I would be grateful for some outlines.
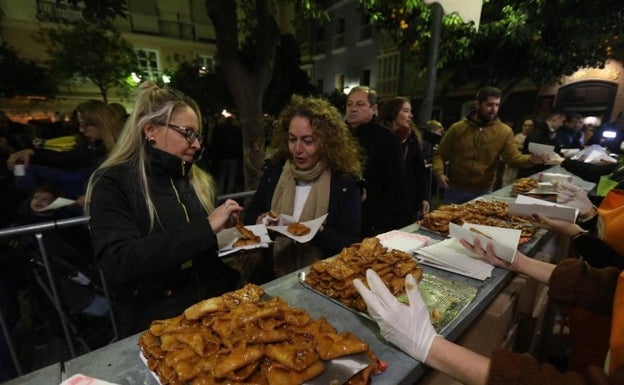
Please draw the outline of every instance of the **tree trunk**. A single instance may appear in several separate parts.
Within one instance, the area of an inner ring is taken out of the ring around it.
[[[270,12],[268,0],[255,0],[255,15],[257,23],[252,32],[255,44],[251,52],[253,59],[248,63],[242,63],[239,45],[239,34],[236,1],[228,0],[206,0],[206,7],[215,29],[218,57],[224,78],[237,106],[243,137],[243,168],[246,190],[256,189],[261,176],[264,154],[265,135],[262,110],[262,97],[272,78],[274,56],[280,32],[274,17]]]
[[[107,98],[107,92],[108,88],[101,86],[99,86],[100,92],[102,96],[104,102],[107,103],[108,103]]]

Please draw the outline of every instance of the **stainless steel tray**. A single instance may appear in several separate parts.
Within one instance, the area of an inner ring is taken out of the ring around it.
[[[476,287],[467,284],[454,282],[431,274],[425,273],[419,285],[420,292],[429,310],[431,319],[433,326],[437,333],[442,333],[447,326],[469,305],[476,295],[478,290]],[[325,298],[359,315],[368,319],[372,319],[368,313],[362,312],[343,303],[317,290],[305,282],[306,270],[298,273],[299,282],[305,287]],[[408,302],[405,294],[396,298],[401,302]],[[435,317],[431,316],[434,313]]]

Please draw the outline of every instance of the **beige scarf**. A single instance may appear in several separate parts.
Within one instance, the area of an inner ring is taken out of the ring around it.
[[[291,160],[287,160],[277,184],[274,192],[271,204],[271,209],[278,213],[292,215],[294,210],[295,191],[297,181],[306,182],[314,182],[302,210],[299,221],[308,221],[320,217],[328,212],[330,189],[331,172],[324,161],[319,161],[313,168],[306,170],[302,170],[298,169],[292,164]]]

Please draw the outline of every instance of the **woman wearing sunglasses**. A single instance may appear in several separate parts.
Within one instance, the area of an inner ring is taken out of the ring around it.
[[[236,288],[240,275],[217,258],[218,247],[216,234],[223,229],[233,215],[235,219],[242,208],[234,200],[227,200],[223,205],[215,207],[215,187],[212,177],[193,163],[196,154],[201,148],[201,115],[195,102],[180,92],[146,82],[139,87],[133,112],[129,117],[121,137],[109,157],[98,169],[90,179],[87,191],[87,212],[91,217],[90,226],[96,259],[115,295],[114,307],[122,336],[127,336],[147,328],[152,320],[177,316],[191,304]]]

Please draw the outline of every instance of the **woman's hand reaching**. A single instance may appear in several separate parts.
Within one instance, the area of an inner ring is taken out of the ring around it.
[[[234,200],[228,199],[221,205],[216,207],[210,214],[207,218],[214,233],[216,234],[226,228],[228,224],[235,223],[239,220],[239,213],[244,209]]]
[[[544,223],[550,228],[566,236],[571,237],[577,234],[586,231],[577,224],[561,220],[551,218],[537,214],[533,214],[533,218],[540,220]]]
[[[505,268],[505,269],[515,271],[516,269],[515,263],[521,253],[517,251],[512,263],[507,262],[507,261],[497,257],[494,253],[493,249],[493,245],[489,242],[484,248],[479,239],[475,237],[473,240],[474,244],[472,245],[465,240],[460,238],[460,243],[467,249],[472,252],[478,255],[484,260],[494,266]]]
[[[484,249],[478,238],[474,240],[474,246],[464,240],[460,240],[461,244],[469,250],[479,255],[484,260],[495,266],[501,267],[513,271],[523,274],[535,279],[541,283],[548,284],[552,273],[556,265],[550,263],[537,260],[530,258],[517,250],[512,263],[510,263],[497,257],[494,253],[492,244],[488,243]]]

